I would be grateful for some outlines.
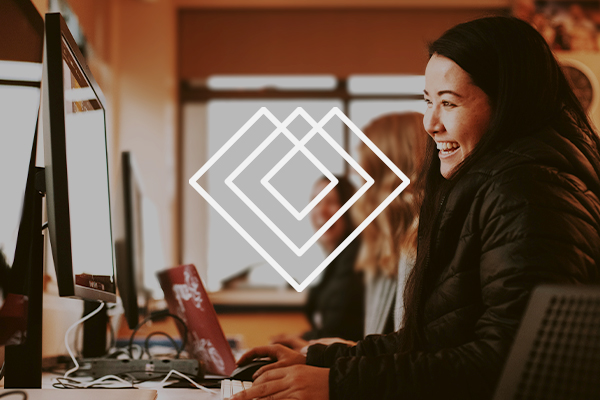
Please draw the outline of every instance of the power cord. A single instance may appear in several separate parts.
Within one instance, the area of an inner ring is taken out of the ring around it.
[[[179,348],[175,347],[177,351],[175,358],[178,359],[182,351],[184,350],[187,343],[188,329],[186,324],[183,319],[176,315],[171,313],[165,310],[153,313],[140,322],[133,331],[130,337],[129,343],[128,347],[130,355],[132,359],[134,358],[133,353],[133,344],[135,335],[141,327],[145,325],[147,322],[152,321],[156,319],[161,319],[167,317],[171,317],[180,323],[183,328],[182,340],[182,344]],[[149,340],[147,337],[145,344],[148,350],[148,344]],[[175,341],[169,336],[170,339],[175,346]],[[160,331],[160,334],[167,335],[166,333]],[[155,333],[151,333],[150,336],[151,336]]]
[[[159,335],[164,336],[170,341],[173,346],[178,352],[176,357],[177,359],[181,350],[179,350],[177,345],[174,339],[168,334],[164,332],[160,331],[156,331],[149,334],[146,338],[144,344],[144,348],[146,352],[150,358],[153,358],[151,352],[150,354],[149,343],[150,339],[154,336],[158,336]]]
[[[83,347],[80,341],[82,336],[80,332],[85,328],[80,324],[77,328],[73,345],[77,358],[83,358]],[[115,332],[113,326],[109,318],[108,325],[110,336],[110,343],[108,347],[109,348],[105,348],[105,354],[115,347],[116,341]],[[104,305],[109,311],[115,308],[113,305],[112,307],[107,304]]]
[[[5,392],[0,394],[0,398],[8,397],[14,395],[20,395],[22,396],[22,400],[27,400],[28,398],[28,396],[26,392],[22,390],[12,390],[14,391]]]
[[[104,306],[104,302],[101,302],[98,308],[89,314],[77,321],[72,325],[68,329],[65,335],[65,339],[64,340],[66,348],[75,366],[64,374],[63,378],[67,378],[70,374],[76,371],[80,368],[79,364],[69,345],[68,341],[68,337],[71,331],[77,327],[80,324],[91,318],[101,311]]]

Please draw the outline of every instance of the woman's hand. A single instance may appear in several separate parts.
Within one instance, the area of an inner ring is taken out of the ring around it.
[[[336,343],[340,343],[345,344],[349,346],[356,346],[357,342],[352,341],[343,339],[341,338],[320,338],[322,339],[317,339],[309,341],[308,344],[310,346],[317,344],[330,345]]]
[[[257,347],[247,352],[241,356],[237,363],[240,366],[248,363],[257,358],[268,357],[277,361],[274,363],[264,366],[257,370],[253,376],[254,379],[267,371],[274,369],[300,364],[306,364],[306,357],[298,352],[282,345],[271,345],[269,346],[265,346]]]
[[[246,400],[255,399],[282,400],[329,400],[329,387],[328,383],[329,375],[329,369],[302,365],[294,365],[288,367],[276,369],[262,373],[254,382],[252,387],[233,396],[230,400]]]
[[[272,344],[280,344],[290,348],[294,350],[299,351],[303,348],[309,344],[309,342],[303,339],[297,335],[284,334],[280,334],[272,338],[271,341]]]

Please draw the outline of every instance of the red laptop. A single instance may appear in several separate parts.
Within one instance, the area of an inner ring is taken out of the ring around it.
[[[182,265],[157,273],[158,278],[166,299],[170,312],[177,315],[186,322],[188,329],[188,340],[187,349],[194,358],[205,363],[207,374],[229,376],[236,367],[234,357],[218,321],[216,313],[210,301],[200,278],[194,265]],[[183,334],[182,329],[178,326],[181,334]]]

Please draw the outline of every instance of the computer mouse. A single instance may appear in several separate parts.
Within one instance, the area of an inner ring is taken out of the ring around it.
[[[234,370],[231,375],[229,379],[244,381],[254,381],[253,374],[260,368],[265,365],[275,362],[275,360],[267,359],[258,359],[254,360],[247,364],[239,367]]]

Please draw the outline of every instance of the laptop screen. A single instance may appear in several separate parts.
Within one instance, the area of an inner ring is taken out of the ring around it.
[[[234,356],[223,332],[212,304],[209,299],[195,266],[191,265],[183,265],[159,272],[157,275],[168,305],[169,311],[183,319],[186,323],[188,328],[188,342],[187,349],[193,357],[206,365],[206,373],[211,374],[229,376],[236,367]],[[183,334],[182,328],[178,325],[179,332]]]

